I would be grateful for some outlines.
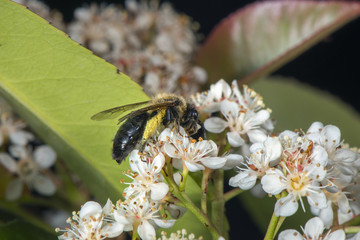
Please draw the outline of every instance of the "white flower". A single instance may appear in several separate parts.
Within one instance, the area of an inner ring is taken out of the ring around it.
[[[175,233],[171,233],[169,237],[168,237],[166,232],[162,231],[161,234],[162,235],[160,239],[159,237],[158,240],[203,240],[203,237],[195,238],[195,235],[193,233],[189,234],[188,235],[186,229],[182,229],[181,231],[179,230]]]
[[[203,170],[207,167],[213,169],[217,169],[221,168],[225,165],[226,161],[226,157],[217,157],[218,152],[217,145],[213,141],[209,140],[210,141],[205,140],[197,141],[188,137],[181,128],[181,133],[176,133],[167,128],[161,133],[160,138],[165,139],[164,150],[166,154],[174,159],[173,166],[181,169],[183,164],[185,164],[189,171],[193,172]]]
[[[192,96],[192,99],[195,104],[196,108],[200,111],[211,113],[220,111],[220,103],[225,99],[231,98],[230,97],[232,93],[232,90],[228,83],[225,80],[221,79],[219,81],[214,84],[211,85],[209,90],[205,92],[199,93],[198,93],[194,96]]]
[[[351,182],[358,172],[356,165],[356,161],[358,160],[358,155],[354,152],[348,149],[341,148],[341,134],[339,128],[333,125],[329,125],[323,126],[323,124],[319,122],[314,122],[310,127],[307,132],[305,136],[316,144],[322,146],[326,151],[328,155],[328,165],[327,167],[333,179],[336,179],[335,183],[340,184],[339,188],[344,187]]]
[[[257,179],[262,177],[268,169],[276,163],[279,159],[281,155],[282,151],[281,145],[279,139],[275,138],[268,137],[263,143],[257,143],[253,144],[250,148],[251,153],[249,158],[247,159],[246,164],[244,168],[240,168],[240,172],[229,180],[229,185],[234,187],[238,187],[245,190],[251,189],[255,184]]]
[[[56,229],[57,232],[66,232],[57,238],[60,240],[98,240],[108,238],[113,238],[118,236],[122,233],[124,228],[124,224],[114,221],[113,216],[113,205],[109,199],[103,209],[99,203],[93,201],[89,201],[84,204],[81,209],[78,213],[73,212],[72,218],[69,218],[67,222],[71,224],[70,228],[64,230]]]
[[[282,167],[280,169],[274,168],[267,170],[261,181],[264,191],[270,194],[278,194],[285,190],[287,191],[288,195],[278,200],[275,206],[275,214],[278,216],[289,216],[295,213],[298,208],[298,204],[297,200],[300,200],[303,210],[305,210],[302,198],[306,196],[309,203],[313,208],[321,209],[326,207],[327,200],[320,184],[326,175],[326,171],[325,167],[327,162],[327,155],[325,150],[319,146],[314,146],[312,142],[307,139],[300,136],[297,133],[286,131],[279,135],[283,148],[281,160],[279,167]]]
[[[169,188],[166,183],[162,182],[161,171],[163,167],[165,162],[165,158],[161,152],[156,157],[152,158],[148,158],[145,154],[140,153],[138,150],[133,150],[130,155],[129,158],[131,170],[137,174],[128,177],[133,178],[133,182],[129,183],[129,187],[124,190],[125,195],[126,193],[126,198],[132,197],[143,198],[149,193],[152,200],[161,200],[168,192]]]
[[[24,146],[30,141],[34,139],[34,135],[28,131],[22,130],[27,126],[26,123],[21,120],[17,120],[15,121],[10,115],[6,113],[2,113],[1,115],[0,134],[0,146],[9,138],[11,143],[18,145]]]
[[[128,199],[128,200],[124,202],[120,201],[117,204],[117,209],[114,213],[114,217],[117,222],[124,225],[124,231],[131,231],[135,228],[142,240],[152,240],[156,238],[156,233],[153,224],[160,226],[158,227],[168,228],[172,226],[175,222],[175,220],[164,220],[160,218],[159,211],[159,206],[156,202],[146,199],[139,199],[132,200]]]
[[[31,189],[34,188],[39,193],[46,196],[54,195],[56,187],[52,180],[43,174],[41,172],[52,166],[56,160],[56,154],[52,148],[46,145],[44,145],[35,149],[33,153],[28,149],[21,146],[10,146],[9,151],[12,156],[6,153],[0,153],[0,163],[10,172],[17,175],[18,178],[10,181],[6,189],[5,197],[9,200],[14,200],[19,198],[22,192],[23,182]],[[20,160],[17,161],[12,157],[13,156]]]
[[[238,147],[244,144],[247,137],[252,143],[259,142],[263,142],[266,138],[266,131],[260,127],[269,119],[270,115],[269,110],[261,110],[256,112],[242,108],[242,106],[233,101],[225,100],[220,103],[220,110],[225,119],[217,117],[212,117],[205,120],[204,125],[206,129],[210,132],[217,133],[222,133],[227,127],[230,130],[227,134],[227,138],[231,146]]]
[[[242,106],[247,109],[255,112],[259,111],[265,107],[262,96],[261,96],[252,89],[247,86],[248,85],[243,85],[243,93],[240,91],[236,80],[235,79],[232,83],[231,87],[233,90],[233,96],[232,100],[239,103]]]
[[[278,240],[345,240],[345,232],[342,230],[338,230],[334,232],[330,232],[330,230],[324,237],[322,234],[324,230],[324,225],[320,218],[316,217],[313,218],[312,218],[305,224],[305,228],[303,229],[304,235],[295,230],[288,230],[282,231],[279,235]]]

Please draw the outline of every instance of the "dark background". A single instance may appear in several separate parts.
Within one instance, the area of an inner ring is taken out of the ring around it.
[[[359,32],[360,26],[360,18],[348,24],[290,63],[278,70],[275,74],[292,77],[296,78],[299,81],[307,83],[313,86],[330,92],[349,104],[360,113],[360,102],[358,99],[360,87],[356,86],[360,78],[359,66],[360,44],[360,36]],[[240,8],[254,1],[229,1],[201,0],[201,1],[189,0],[177,1],[170,1],[176,10],[190,16],[196,21],[200,23],[200,32],[206,37],[215,25],[229,14]],[[245,210],[240,207],[235,200],[229,202],[226,207],[232,210],[227,213],[230,219],[231,227],[231,239],[236,239],[241,236],[253,239],[260,239],[264,236],[259,230],[255,228]],[[73,11],[76,7],[80,7],[85,1],[59,0],[47,0],[46,3],[52,8],[57,9],[63,13],[66,22],[71,21]],[[123,3],[123,1],[106,1],[113,3]]]
[[[357,98],[359,94],[360,87],[356,86],[360,78],[360,74],[357,70],[359,69],[360,41],[359,26],[360,28],[360,19],[357,19],[342,28],[290,63],[278,70],[275,74],[294,77],[302,82],[306,82],[314,86],[328,91],[337,96],[354,107],[358,111],[360,111],[360,102]],[[174,1],[170,1],[175,9],[190,16],[196,21],[200,23],[200,31],[206,37],[211,30],[218,22],[229,14],[242,7],[255,1],[233,1],[197,0],[180,0]],[[72,17],[72,13],[74,9],[92,1],[66,0],[43,0],[52,8],[56,8],[62,12],[66,21],[71,21]],[[111,3],[122,3],[125,1],[105,1]]]

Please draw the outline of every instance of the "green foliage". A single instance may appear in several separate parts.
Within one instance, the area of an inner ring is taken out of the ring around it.
[[[360,117],[358,113],[339,99],[333,96],[328,93],[304,84],[299,83],[292,79],[277,77],[272,77],[256,82],[252,87],[263,96],[266,106],[272,109],[272,118],[276,119],[275,133],[287,129],[291,130],[300,129],[307,130],[313,122],[320,121],[326,125],[329,124],[337,126],[341,131],[343,140],[351,146],[357,146],[360,141],[360,129],[355,126],[360,126]]]
[[[0,239],[5,240],[25,240],[23,239],[30,240],[53,240],[57,239],[57,238],[55,234],[51,234],[27,222],[19,220],[16,220],[0,225]]]
[[[118,183],[123,177],[121,171],[127,169],[126,165],[117,166],[116,162],[111,158],[112,139],[117,129],[116,120],[100,122],[89,120],[92,115],[102,110],[124,104],[148,99],[139,86],[123,73],[118,73],[116,68],[93,54],[73,41],[62,32],[53,27],[47,22],[18,4],[5,0],[1,0],[0,15],[0,27],[1,31],[0,46],[0,92],[21,116],[35,130],[37,134],[53,147],[72,170],[78,174],[91,191],[104,203],[107,197],[117,200],[121,195],[123,185]]]

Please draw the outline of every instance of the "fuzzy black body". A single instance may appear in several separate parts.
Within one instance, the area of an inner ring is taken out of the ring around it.
[[[133,109],[137,109],[119,118],[119,123],[123,123],[117,132],[113,141],[113,150],[112,155],[115,160],[120,164],[134,148],[135,148],[139,145],[142,150],[147,140],[154,135],[160,126],[172,128],[178,131],[180,126],[194,139],[206,139],[203,123],[198,118],[198,113],[193,104],[186,101],[183,97],[172,94],[158,94],[155,98],[150,101],[140,102],[121,106],[109,109],[98,113],[91,117],[91,119],[96,120],[112,119],[117,117],[125,112]]]
[[[124,158],[125,159],[130,152],[134,149],[141,140],[144,134],[145,127],[147,122],[149,118],[149,113],[143,113],[139,115],[124,122],[119,129],[116,134],[113,143],[113,150],[112,157],[118,162],[116,163],[120,164]]]

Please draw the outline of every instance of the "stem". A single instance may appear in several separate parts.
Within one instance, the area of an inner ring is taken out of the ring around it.
[[[140,240],[140,238],[138,234],[137,230],[133,230],[132,236],[132,240]]]
[[[349,227],[345,227],[344,230],[346,234],[355,234],[359,232],[360,232],[360,226],[347,226]]]
[[[344,224],[347,226],[353,226],[360,225],[360,215],[357,216]]]
[[[273,239],[275,235],[275,231],[278,225],[279,219],[279,217],[275,216],[275,212],[273,212],[272,217],[268,226],[268,227],[264,240],[273,240]]]
[[[179,185],[179,189],[180,191],[184,191],[187,177],[189,172],[185,164],[186,163],[183,163],[183,167],[182,178]]]
[[[267,229],[266,236],[265,234],[264,240],[273,240],[274,238],[274,237],[281,226],[285,219],[285,217],[279,217],[275,215],[275,207],[273,213]],[[287,193],[288,192],[284,191],[280,194],[275,196],[277,200],[287,195]]]
[[[274,235],[275,237],[277,233],[281,226],[284,221],[285,221],[286,217],[280,217],[277,225],[274,233]]]
[[[201,208],[204,214],[207,214],[207,192],[209,179],[212,171],[212,169],[206,168],[205,169],[203,172],[201,187],[202,191],[201,206]]]
[[[245,191],[239,188],[235,188],[229,191],[224,194],[224,199],[226,203],[228,201],[240,194],[244,192]]]
[[[213,237],[213,239],[218,239],[221,235],[216,229],[213,225],[211,221],[209,219],[191,200],[185,193],[185,192],[181,191],[174,181],[173,179],[169,178],[163,173],[164,177],[169,185],[173,188],[173,190],[172,194],[182,202],[189,211],[193,213],[198,220],[202,223],[211,234]]]
[[[214,195],[214,199],[212,202],[212,218],[211,216],[212,221],[219,231],[219,232],[223,233],[224,214],[225,210],[224,190],[224,170],[217,170],[214,174],[214,189],[215,187]]]
[[[338,218],[338,209],[336,205],[334,204],[332,204],[332,208],[334,216],[333,217],[333,226],[336,227],[339,225]]]

